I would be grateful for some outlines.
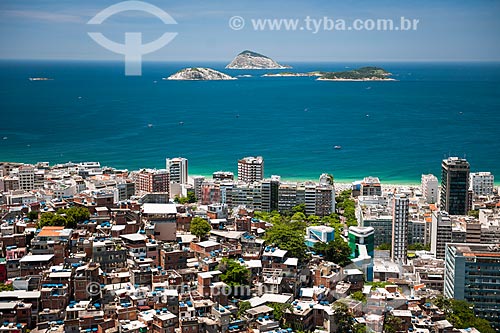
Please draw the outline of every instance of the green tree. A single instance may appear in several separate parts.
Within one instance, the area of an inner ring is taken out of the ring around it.
[[[469,212],[468,210],[468,215],[471,216],[476,217],[474,218],[479,218],[479,210],[470,210]]]
[[[277,303],[273,302],[266,305],[272,308],[273,308],[273,316],[275,320],[280,321],[282,318],[284,313],[288,310],[292,311],[292,305],[289,303]]]
[[[33,221],[38,219],[39,212],[37,211],[29,211],[27,215],[27,218],[31,221]]]
[[[403,327],[403,322],[400,318],[396,317],[389,313],[385,314],[383,329],[384,333],[396,333],[402,331]]]
[[[195,195],[195,192],[193,191],[188,191],[187,193],[187,197],[188,203],[194,203],[198,200],[197,199]]]
[[[306,208],[304,203],[297,205],[292,208],[292,213],[294,213],[294,214],[299,212],[304,214],[306,213],[305,208]]]
[[[90,213],[88,209],[84,207],[73,207],[63,210],[63,212],[67,217],[71,217],[73,220],[69,220],[68,219],[68,223],[70,223],[74,221],[75,226],[75,228],[77,223],[81,223],[90,218]]]
[[[239,302],[238,307],[237,317],[239,318],[248,310],[252,308],[251,303],[247,301],[241,301],[243,302]]]
[[[204,219],[199,217],[194,217],[191,222],[190,225],[190,233],[196,236],[201,240],[204,237],[209,233],[211,229],[211,225]]]
[[[327,243],[323,243],[321,242],[315,243],[313,249],[318,253],[323,255],[325,260],[334,262],[343,267],[347,265],[351,262],[350,258],[351,251],[347,243],[340,236],[336,235],[334,240]]]
[[[356,291],[350,295],[352,299],[365,303],[366,301],[366,296],[360,291]]]
[[[40,215],[40,218],[37,225],[39,229],[40,228],[43,228],[44,226],[48,226],[52,225],[52,219],[54,218],[55,214],[51,212],[45,212]]]
[[[223,258],[219,264],[218,269],[222,272],[221,276],[221,280],[230,286],[248,285],[250,280],[251,275],[249,270],[238,262],[234,260],[226,258]]]
[[[289,256],[304,259],[306,258],[307,247],[305,244],[305,226],[304,222],[292,221],[288,223],[277,222],[273,224],[273,226],[266,231],[265,238],[267,244],[272,244],[283,250],[287,250]]]
[[[487,320],[479,318],[475,315],[473,305],[463,300],[458,300],[446,298],[442,296],[439,296],[432,302],[437,306],[445,313],[445,318],[457,328],[462,329],[472,327],[476,328],[483,333],[494,333],[495,331]]]
[[[188,203],[188,198],[184,197],[179,197],[177,194],[174,198],[174,202],[180,204],[184,204]]]
[[[337,332],[348,332],[352,330],[353,326],[353,317],[349,310],[348,305],[338,301],[333,304],[333,317],[335,322],[337,326]]]
[[[375,249],[380,250],[391,250],[392,247],[390,243],[384,243],[382,244],[381,244]]]

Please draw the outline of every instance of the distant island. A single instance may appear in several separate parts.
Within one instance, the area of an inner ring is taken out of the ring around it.
[[[193,67],[191,68],[184,68],[172,75],[167,78],[164,78],[164,80],[235,80],[236,78],[221,72],[215,70],[210,68]]]
[[[347,71],[335,72],[326,72],[321,75],[317,80],[328,81],[378,81],[382,80],[389,81],[395,81],[395,79],[388,77],[392,74],[388,72],[384,69],[379,67],[368,66],[370,67],[364,67]]]
[[[382,80],[387,81],[395,81],[395,79],[389,77],[391,73],[382,68],[378,67],[368,66],[369,67],[364,67],[347,71],[333,72],[329,72],[315,71],[303,73],[284,72],[278,73],[268,73],[261,76],[265,77],[318,77],[317,80],[328,81],[378,81]]]
[[[249,50],[245,50],[237,55],[226,67],[228,69],[283,69],[292,68],[289,66],[285,66],[278,63],[272,59],[268,57],[258,53]]]

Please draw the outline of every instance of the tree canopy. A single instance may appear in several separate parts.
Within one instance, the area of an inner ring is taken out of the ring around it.
[[[211,225],[205,219],[198,217],[194,217],[191,222],[190,225],[190,233],[196,236],[201,240],[204,237],[209,233],[211,229]]]
[[[307,250],[307,246],[305,244],[305,231],[306,223],[299,221],[291,221],[287,223],[281,222],[274,223],[272,227],[266,230],[265,239],[268,244],[272,244],[283,250],[287,250],[289,256],[301,259],[305,259]]]
[[[39,229],[45,226],[62,226],[68,228],[76,228],[77,224],[89,219],[90,217],[90,213],[87,208],[83,207],[73,207],[66,209],[60,209],[55,213],[50,212],[46,212],[42,213],[39,220],[37,225]]]
[[[343,267],[347,265],[351,262],[349,256],[350,258],[351,251],[347,243],[336,233],[334,240],[327,243],[320,243],[322,242],[315,243],[313,249],[318,253],[323,255],[325,260],[333,262]]]
[[[251,275],[249,270],[238,262],[232,259],[223,258],[219,264],[218,269],[222,272],[221,276],[221,280],[230,286],[248,285],[250,281]]]
[[[477,317],[474,312],[472,304],[465,301],[446,298],[442,296],[439,296],[432,302],[437,306],[442,309],[445,314],[446,319],[456,327],[456,328],[461,329],[472,327],[474,327],[482,333],[494,333],[495,331],[487,320]]]

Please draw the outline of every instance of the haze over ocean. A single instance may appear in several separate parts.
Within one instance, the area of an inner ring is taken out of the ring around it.
[[[104,165],[129,169],[165,167],[165,158],[181,156],[189,159],[189,173],[207,175],[219,170],[236,171],[237,160],[243,156],[260,155],[265,158],[265,176],[280,175],[284,179],[317,179],[322,172],[332,173],[337,181],[350,181],[371,175],[379,177],[383,183],[419,183],[421,173],[433,173],[439,177],[441,160],[448,155],[466,157],[471,164],[472,171],[492,171],[500,180],[500,63],[291,63],[294,72],[317,70],[341,70],[369,65],[381,66],[393,74],[397,82],[320,82],[308,77],[271,78],[260,77],[264,73],[278,71],[224,70],[225,63],[144,63],[142,77],[124,77],[123,62],[18,61],[0,61],[0,160],[33,163],[39,161],[60,162],[99,161]],[[187,66],[210,67],[232,75],[250,74],[254,76],[231,81],[166,81],[161,79]],[[50,77],[54,81],[29,81],[28,77]]]

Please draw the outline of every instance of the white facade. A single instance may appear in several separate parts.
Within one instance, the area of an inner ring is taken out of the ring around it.
[[[33,166],[25,165],[18,168],[18,174],[20,189],[27,190],[32,190],[34,189],[35,177],[35,170]]]
[[[432,174],[423,174],[421,178],[422,193],[426,203],[433,204],[437,202],[438,196],[438,181],[437,177]]]
[[[245,182],[250,183],[263,180],[264,176],[264,162],[261,156],[255,157],[246,157],[238,161],[238,180]]]
[[[489,195],[493,194],[494,184],[494,176],[489,172],[478,172],[470,174],[470,186],[475,195]]]
[[[166,159],[166,168],[170,173],[170,181],[173,183],[184,184],[188,184],[188,159],[179,157],[178,158]]]
[[[409,199],[404,195],[400,194],[396,194],[393,200],[393,209],[392,232],[392,247],[391,256],[393,261],[405,263],[407,258],[407,242],[408,232],[409,210]]]

